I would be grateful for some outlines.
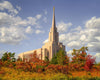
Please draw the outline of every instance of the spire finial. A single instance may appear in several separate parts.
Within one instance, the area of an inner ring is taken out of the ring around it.
[[[53,7],[53,11],[55,11],[55,7]]]
[[[56,25],[55,22],[55,7],[53,7],[53,14],[52,25],[53,29]]]

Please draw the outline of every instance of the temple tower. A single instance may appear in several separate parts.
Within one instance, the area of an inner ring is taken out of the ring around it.
[[[49,54],[49,59],[51,60],[54,54],[56,54],[58,50],[58,45],[59,39],[59,35],[57,31],[55,19],[55,8],[53,6],[53,13],[52,26],[49,33],[49,43],[51,43],[50,50],[49,48],[50,53]]]

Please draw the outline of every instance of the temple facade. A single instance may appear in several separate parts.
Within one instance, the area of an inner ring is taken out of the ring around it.
[[[53,7],[53,13],[52,26],[50,30],[49,35],[48,42],[43,45],[42,48],[41,48],[34,50],[25,52],[19,54],[19,57],[22,58],[22,61],[24,57],[25,58],[28,60],[30,59],[30,55],[34,53],[34,51],[36,51],[36,53],[39,57],[39,59],[44,60],[45,60],[45,56],[46,58],[47,56],[50,61],[53,57],[55,53],[56,54],[60,49],[63,49],[65,52],[65,46],[61,43],[59,41],[59,32],[58,34],[55,20],[55,10]]]

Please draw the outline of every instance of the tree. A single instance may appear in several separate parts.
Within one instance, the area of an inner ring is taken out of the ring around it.
[[[54,54],[54,55],[50,62],[52,64],[58,64],[57,60],[57,56]]]
[[[87,55],[86,51],[88,50],[88,47],[83,47],[77,50],[75,49],[73,49],[72,56],[73,54],[72,61],[74,63],[79,63],[77,64],[81,63],[85,63],[86,59],[85,61],[86,54]]]
[[[86,54],[87,56],[86,50],[87,52],[88,48],[83,46],[82,48],[75,50],[77,49],[73,49],[72,55],[72,57],[73,55],[72,60],[70,64],[72,66],[73,70],[83,70],[84,64],[85,66],[86,58]]]
[[[86,58],[86,62],[84,68],[86,71],[90,71],[93,66],[95,62],[95,57],[94,57],[91,55],[87,55]]]
[[[63,65],[66,58],[66,57],[65,53],[63,49],[61,49],[61,51],[60,49],[56,55],[57,55],[57,60],[58,64],[59,64]]]
[[[64,49],[60,49],[56,54],[55,53],[50,63],[53,64],[58,64],[63,65],[65,63],[66,55],[64,51],[62,50]]]
[[[47,62],[49,62],[49,60],[47,56],[45,58],[46,63]]]
[[[4,61],[12,61],[10,60],[14,59],[14,57],[15,53],[7,52],[5,52],[2,57],[1,60]]]
[[[69,58],[71,58],[66,55],[65,57],[64,64],[67,64],[67,66],[70,60]]]

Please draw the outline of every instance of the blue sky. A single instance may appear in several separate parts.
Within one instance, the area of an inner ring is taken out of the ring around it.
[[[57,27],[60,35],[59,38],[61,42],[63,42],[64,45],[66,45],[66,50],[70,56],[71,53],[73,48],[75,48],[77,49],[83,46],[88,46],[89,48],[88,54],[91,54],[95,56],[97,61],[100,61],[100,31],[99,33],[100,27],[100,0],[0,0],[0,54],[1,56],[3,52],[7,51],[16,53],[16,57],[19,53],[23,52],[39,48],[41,48],[43,44],[47,41],[48,37],[48,34],[51,27],[52,21],[53,10],[53,6],[55,6],[55,10],[56,24]]]

